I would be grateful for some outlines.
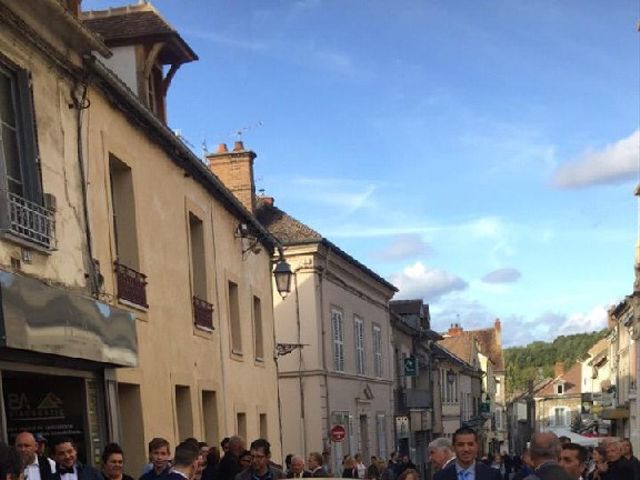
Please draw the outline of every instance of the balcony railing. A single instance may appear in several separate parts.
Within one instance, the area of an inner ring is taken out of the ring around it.
[[[146,287],[147,283],[145,275],[134,270],[116,261],[114,263],[117,281],[117,295],[118,299],[127,301],[139,306],[146,308],[148,307],[146,295]]]
[[[12,193],[8,193],[9,221],[9,231],[16,236],[38,245],[47,249],[51,249],[55,248],[55,225],[54,212],[36,203],[32,202]]]
[[[193,296],[193,302],[194,322],[197,326],[202,327],[208,329],[213,329],[213,305],[204,300],[200,299],[199,297]]]

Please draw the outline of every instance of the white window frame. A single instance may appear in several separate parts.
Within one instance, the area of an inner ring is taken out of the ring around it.
[[[335,308],[331,308],[331,316],[334,356],[334,370],[338,372],[344,372],[345,368],[344,353],[344,322],[343,318],[344,316],[342,310]]]
[[[355,342],[356,364],[356,373],[360,375],[365,375],[365,353],[364,330],[364,319],[358,316],[359,315],[354,315],[354,334]]]
[[[385,459],[387,458],[387,432],[386,417],[384,413],[377,413],[376,418],[376,434],[378,445],[378,458]]]
[[[372,328],[373,345],[374,355],[374,375],[380,379],[383,375],[383,370],[382,347],[382,331],[379,325],[374,324]]]

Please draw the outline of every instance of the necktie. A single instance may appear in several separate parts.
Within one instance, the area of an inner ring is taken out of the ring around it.
[[[470,472],[466,470],[462,470],[458,472],[458,479],[461,480],[466,480],[469,478],[469,474]]]
[[[67,468],[60,466],[58,468],[60,475],[69,474],[74,474],[74,469],[73,467]]]

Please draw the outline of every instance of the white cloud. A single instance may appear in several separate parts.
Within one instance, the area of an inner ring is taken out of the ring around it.
[[[401,273],[397,273],[390,276],[390,282],[397,286],[399,290],[397,297],[401,299],[416,298],[421,298],[428,302],[433,302],[437,300],[441,297],[451,292],[466,289],[468,285],[466,281],[457,276],[445,271],[427,267],[420,261],[405,268]]]
[[[482,282],[492,284],[496,284],[513,283],[517,281],[522,277],[520,271],[514,268],[502,268],[490,272],[483,276]]]
[[[568,335],[576,333],[588,332],[600,330],[607,326],[607,306],[599,305],[587,312],[575,313],[568,315],[558,329],[558,335]]]
[[[640,158],[640,128],[628,136],[597,151],[587,151],[578,159],[560,166],[553,175],[553,182],[555,186],[562,188],[582,188],[597,185],[616,184],[635,179],[638,173]]]
[[[431,254],[432,249],[427,243],[423,241],[420,235],[416,234],[403,234],[395,237],[387,247],[372,254],[375,258],[385,261],[393,261],[404,260],[421,255]]]

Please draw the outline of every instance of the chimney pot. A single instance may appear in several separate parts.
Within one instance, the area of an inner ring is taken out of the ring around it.
[[[235,152],[244,151],[244,148],[243,141],[235,141],[234,144],[233,151]]]
[[[496,319],[494,325],[495,329],[499,331],[501,331],[501,323],[500,319]]]
[[[228,151],[228,149],[226,143],[220,143],[218,146],[216,154],[217,153],[227,153]]]
[[[263,205],[269,206],[273,206],[274,204],[274,198],[269,196],[261,196],[260,199]]]

